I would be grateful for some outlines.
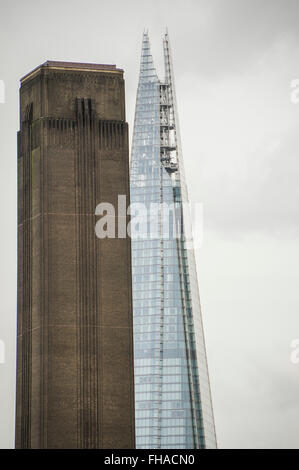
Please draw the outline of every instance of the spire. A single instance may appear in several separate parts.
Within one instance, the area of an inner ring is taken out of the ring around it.
[[[171,57],[170,44],[167,26],[163,41],[164,55],[165,75],[165,83],[166,83],[170,84],[172,80],[172,66]]]
[[[150,45],[148,33],[148,30],[144,30],[143,35],[142,47],[141,58],[140,72],[139,81],[142,82],[156,82],[158,79],[155,67],[154,66],[153,58],[150,49]]]

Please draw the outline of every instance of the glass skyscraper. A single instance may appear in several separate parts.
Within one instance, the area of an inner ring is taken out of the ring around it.
[[[194,253],[186,237],[188,213],[185,208],[188,199],[184,175],[169,39],[167,32],[163,40],[165,68],[165,81],[159,80],[154,66],[147,31],[143,36],[140,73],[137,95],[131,162],[131,205],[139,215],[139,233],[132,234],[133,297],[136,425],[136,448],[165,449],[216,448],[216,438],[207,365]],[[165,207],[174,208],[169,213],[169,218],[165,217]]]

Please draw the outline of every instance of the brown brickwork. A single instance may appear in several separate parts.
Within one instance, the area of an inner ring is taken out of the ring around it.
[[[128,131],[125,119],[125,104],[123,72],[114,66],[57,62],[47,62],[22,79],[20,93],[20,131],[18,135],[18,313],[16,435],[16,448],[135,448],[134,412],[133,349],[130,238],[98,240],[94,229],[98,216],[94,216],[96,207],[101,201],[116,204],[118,194],[125,194],[129,205]]]

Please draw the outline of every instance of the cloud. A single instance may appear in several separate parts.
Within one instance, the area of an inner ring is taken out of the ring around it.
[[[299,228],[299,191],[297,182],[299,174],[298,152],[299,148],[298,126],[299,106],[291,103],[291,82],[294,77],[299,76],[299,35],[296,40],[292,38],[283,38],[272,44],[266,51],[262,50],[243,75],[223,76],[213,80],[199,74],[191,77],[179,76],[178,95],[182,134],[182,139],[187,180],[193,200],[201,201],[204,205],[204,218],[205,226],[230,235],[238,235],[253,231],[265,231],[274,236],[297,236]]]
[[[145,27],[149,28],[155,63],[162,79],[162,34],[168,25],[173,52],[185,164],[190,200],[204,202],[205,236],[198,263],[214,403],[217,431],[220,445],[227,447],[298,447],[298,407],[296,403],[298,368],[289,369],[288,347],[292,338],[298,336],[298,244],[295,237],[298,230],[298,128],[299,106],[290,104],[290,84],[292,79],[299,78],[299,0],[137,0],[108,2],[73,0],[71,7],[68,0],[22,2],[11,0],[2,7],[0,24],[2,79],[7,87],[6,105],[1,104],[0,117],[2,129],[0,170],[4,177],[0,188],[3,217],[0,278],[2,282],[0,324],[0,336],[7,344],[7,364],[2,365],[0,380],[0,447],[13,446],[14,419],[16,250],[15,242],[16,184],[16,133],[18,125],[18,90],[20,77],[47,59],[116,63],[125,69],[127,110],[131,136],[137,85],[142,32]],[[278,240],[278,236],[288,237],[287,242]],[[254,242],[257,231],[262,238]]]
[[[207,6],[207,2],[197,0],[192,10],[190,2],[184,2],[183,18],[188,17],[187,27],[183,27],[181,31],[175,32],[176,36],[180,36],[176,41],[176,53],[182,57],[182,65],[186,73],[199,73],[204,76],[214,79],[217,77],[235,74],[242,74],[252,62],[274,43],[286,37],[293,37],[298,38],[299,6],[297,0],[216,0],[209,1]]]

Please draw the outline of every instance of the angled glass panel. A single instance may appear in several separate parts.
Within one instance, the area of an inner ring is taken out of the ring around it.
[[[182,160],[172,67],[168,34],[164,37],[165,82],[158,79],[150,49],[148,34],[144,33],[143,38],[139,82],[137,93],[131,162],[131,205],[135,206],[139,228],[132,238],[132,263],[133,285],[136,429],[136,448],[162,449],[167,448],[186,449],[216,447],[216,440],[207,366],[195,264],[193,250],[186,247],[185,232],[185,215],[182,203],[188,200]]]

